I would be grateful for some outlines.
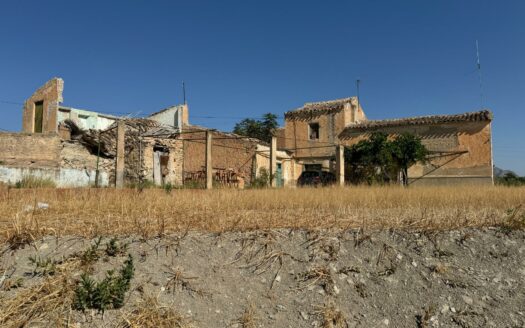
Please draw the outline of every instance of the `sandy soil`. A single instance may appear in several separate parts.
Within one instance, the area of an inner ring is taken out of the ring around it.
[[[525,327],[525,231],[480,230],[468,229],[456,231],[429,233],[390,231],[325,231],[277,230],[215,234],[193,232],[148,240],[132,237],[118,239],[119,245],[127,245],[127,249],[116,256],[107,256],[104,251],[108,238],[102,239],[100,259],[94,264],[92,274],[100,280],[108,269],[118,269],[129,254],[134,258],[135,274],[123,308],[106,311],[103,315],[94,311],[71,311],[69,320],[73,327],[114,327],[147,296],[157,297],[160,303],[175,309],[199,327],[241,327],[248,322],[240,320],[248,308],[256,327],[400,327]],[[29,257],[61,261],[88,248],[96,241],[72,237],[47,237],[16,251],[2,245],[0,261],[0,300],[9,300],[22,291],[42,283],[46,276],[29,261]],[[19,281],[22,286],[7,288],[7,281]],[[27,326],[48,326],[49,322],[35,322]],[[73,279],[80,279],[81,269],[71,273]]]

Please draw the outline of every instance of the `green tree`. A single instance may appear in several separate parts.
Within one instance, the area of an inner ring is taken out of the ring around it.
[[[345,148],[345,165],[349,174],[347,174],[349,181],[353,183],[365,183],[372,184],[377,183],[381,184],[393,182],[398,180],[399,173],[401,173],[403,185],[407,185],[408,181],[408,168],[418,162],[424,162],[428,152],[419,138],[410,134],[403,134],[392,140],[388,140],[388,136],[384,133],[380,132],[373,132],[369,138],[361,141],[350,147]]]
[[[396,174],[392,171],[395,169],[393,165],[393,155],[392,144],[388,139],[386,134],[379,132],[373,132],[369,138],[361,141],[351,147],[345,148],[345,160],[349,173],[349,180],[354,183],[361,183],[365,182],[369,184],[377,183],[382,184],[395,180]]]
[[[403,133],[395,138],[391,143],[392,155],[395,164],[401,173],[401,181],[404,186],[408,185],[408,168],[419,162],[425,163],[429,152],[421,142],[421,138],[408,133]]]
[[[233,133],[245,136],[259,139],[266,142],[270,142],[274,131],[278,126],[277,115],[271,113],[267,113],[263,115],[262,120],[247,118],[235,124],[233,131]]]

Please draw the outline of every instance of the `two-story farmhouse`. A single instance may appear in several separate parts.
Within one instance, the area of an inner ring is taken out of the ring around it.
[[[427,116],[382,120],[368,120],[356,97],[347,98],[323,102],[307,103],[302,107],[285,113],[285,126],[276,133],[279,147],[290,152],[300,168],[295,171],[319,170],[335,172],[335,150],[337,145],[350,146],[366,138],[374,131],[381,131],[392,137],[401,133],[408,132],[421,137],[423,143],[431,153],[427,163],[414,165],[409,171],[409,184],[455,184],[459,183],[480,184],[493,184],[493,165],[491,131],[492,112],[485,110],[460,114]]]
[[[366,121],[366,117],[362,109],[359,105],[356,97],[347,98],[323,102],[307,103],[300,108],[285,113],[285,127],[277,132],[278,142],[279,148],[285,149],[293,152],[293,156],[298,163],[302,165],[304,170],[323,170],[330,171],[334,170],[335,145],[340,144],[339,134],[349,125],[358,122]]]

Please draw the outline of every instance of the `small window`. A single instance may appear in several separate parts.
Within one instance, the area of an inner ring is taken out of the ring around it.
[[[312,140],[318,140],[319,138],[319,123],[311,123],[310,122],[308,131],[309,133],[309,139]]]

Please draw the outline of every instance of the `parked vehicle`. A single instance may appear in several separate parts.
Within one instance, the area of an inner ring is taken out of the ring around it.
[[[331,172],[317,171],[303,171],[299,177],[297,182],[298,186],[325,186],[335,184],[336,180],[336,176]]]

